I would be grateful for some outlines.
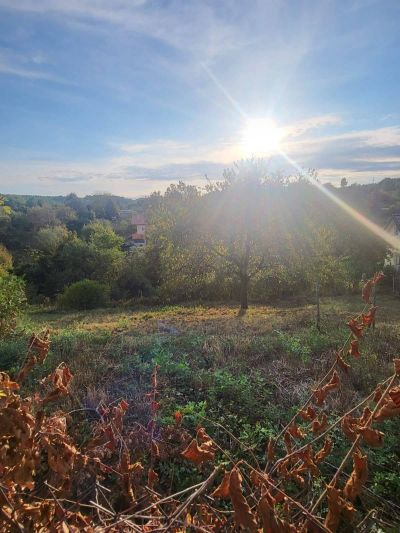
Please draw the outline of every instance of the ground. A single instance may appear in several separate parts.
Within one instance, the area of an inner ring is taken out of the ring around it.
[[[83,312],[63,312],[33,308],[23,317],[18,334],[0,344],[0,369],[15,373],[23,359],[30,333],[50,328],[52,339],[52,348],[45,365],[34,370],[26,386],[27,390],[60,363],[65,361],[74,375],[71,397],[64,401],[64,405],[75,419],[82,422],[95,407],[123,398],[131,404],[130,420],[145,424],[149,417],[144,399],[154,365],[159,365],[160,387],[160,424],[171,421],[176,410],[184,413],[184,425],[191,431],[201,422],[219,442],[232,444],[231,433],[238,441],[238,456],[242,445],[262,455],[267,438],[276,434],[330,365],[336,351],[348,336],[347,320],[362,310],[363,306],[360,296],[321,298],[321,331],[315,325],[316,309],[313,303],[291,302],[273,306],[253,305],[245,316],[238,316],[237,307],[224,305],[173,306],[153,308],[117,308]],[[379,295],[376,329],[370,329],[360,345],[361,358],[351,360],[352,370],[348,376],[343,376],[340,392],[333,395],[329,406],[332,417],[354,405],[372,391],[378,383],[392,373],[392,359],[397,356],[400,343],[400,299],[389,295]],[[374,505],[384,505],[388,517],[399,511],[395,506],[400,499],[400,486],[397,475],[400,465],[398,444],[399,422],[386,422],[385,448],[371,451],[371,472],[367,495]],[[177,488],[191,482],[195,474],[177,469],[175,475]],[[336,443],[337,456],[332,456],[332,463],[339,461],[341,451],[347,446],[338,430]]]

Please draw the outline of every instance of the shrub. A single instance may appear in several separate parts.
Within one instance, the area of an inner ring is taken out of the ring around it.
[[[108,298],[108,287],[105,285],[95,281],[89,280],[83,280],[72,284],[66,288],[59,301],[60,307],[67,309],[75,309],[79,310],[86,309],[92,309],[106,305]]]
[[[0,338],[10,334],[14,331],[16,325],[16,321],[24,306],[26,301],[24,281],[19,278],[10,274],[0,275]]]
[[[11,255],[5,247],[4,245],[0,244],[0,272],[6,272],[12,268],[12,257]]]

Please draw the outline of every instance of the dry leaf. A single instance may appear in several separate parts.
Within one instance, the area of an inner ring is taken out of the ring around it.
[[[330,380],[327,384],[326,384],[318,389],[313,390],[316,405],[322,405],[326,397],[331,390],[338,388],[340,381],[338,374],[335,369]]]
[[[312,430],[315,435],[316,435],[323,432],[327,427],[328,426],[327,417],[324,413],[319,418],[315,419],[312,423]]]
[[[355,319],[351,319],[347,324],[350,329],[355,337],[359,339],[362,335],[363,331],[363,324],[359,324]]]
[[[190,461],[198,465],[208,460],[213,460],[215,455],[214,451],[212,450],[211,446],[204,446],[208,443],[204,443],[199,447],[195,439],[193,439],[185,450],[180,454],[185,458]]]
[[[384,433],[380,431],[368,427],[364,427],[359,429],[366,444],[373,447],[379,447],[383,445],[383,441]]]
[[[351,355],[355,357],[360,357],[359,346],[358,340],[352,340],[349,352],[350,354]]]
[[[372,325],[375,320],[375,315],[377,308],[376,306],[370,308],[367,314],[362,314],[362,322],[364,326],[369,327]]]
[[[327,490],[328,508],[328,512],[324,524],[332,533],[336,532],[342,519],[347,523],[351,523],[355,513],[355,510],[351,503],[347,502],[342,496],[342,492],[329,484],[326,489]]]
[[[307,409],[304,409],[299,411],[299,416],[304,419],[303,420],[307,421],[311,421],[314,420],[317,415],[315,410],[312,406],[308,406]]]
[[[324,446],[315,454],[314,458],[314,462],[317,464],[323,461],[331,452],[333,447],[333,443],[331,439],[328,437],[326,437],[324,442]]]
[[[351,367],[351,365],[346,362],[345,361],[342,357],[339,351],[337,354],[336,362],[339,367],[345,372],[348,373],[348,372]]]
[[[362,488],[366,481],[368,477],[368,459],[366,455],[362,455],[361,451],[358,450],[353,453],[353,470],[345,486],[344,490],[344,494],[349,500],[353,501],[361,492]]]
[[[211,495],[212,497],[217,498],[227,499],[229,498],[230,490],[230,472],[225,472],[222,480],[219,486],[215,489]]]
[[[233,505],[235,522],[238,527],[243,527],[247,531],[257,531],[258,526],[254,516],[243,494],[241,485],[242,481],[242,477],[238,469],[234,468],[230,473],[229,488],[229,494]]]

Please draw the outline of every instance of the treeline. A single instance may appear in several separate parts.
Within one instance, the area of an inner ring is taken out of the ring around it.
[[[162,302],[198,300],[240,300],[242,307],[246,308],[248,298],[263,301],[311,292],[316,282],[327,292],[341,292],[358,287],[361,277],[381,268],[387,251],[385,244],[337,207],[322,191],[303,178],[268,177],[263,174],[262,165],[254,161],[241,164],[226,172],[221,182],[201,188],[186,184],[171,185],[163,195],[156,193],[145,199],[134,201],[106,195],[99,195],[82,199],[73,194],[48,200],[36,197],[4,197],[0,209],[0,241],[4,247],[4,253],[12,254],[7,270],[25,281],[29,300],[35,302],[56,300],[74,283],[89,279],[93,283],[110,299],[116,301],[146,298]],[[126,210],[144,212],[148,223],[147,246],[124,253],[122,244],[134,230]],[[354,187],[343,187],[338,193],[345,196]],[[78,292],[83,299],[85,286],[81,284]]]

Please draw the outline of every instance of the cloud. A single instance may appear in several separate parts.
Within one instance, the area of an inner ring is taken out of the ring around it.
[[[285,128],[285,132],[287,137],[299,137],[303,135],[311,130],[324,128],[328,126],[332,126],[337,125],[342,123],[342,119],[339,115],[331,114],[323,115],[312,117],[296,122]]]
[[[95,190],[107,190],[111,188],[114,193],[135,196],[165,189],[167,185],[181,179],[196,184],[205,184],[206,177],[212,180],[221,179],[223,170],[244,156],[238,137],[234,136],[205,143],[172,139],[157,139],[151,142],[136,143],[128,140],[108,143],[115,153],[112,157],[82,161],[59,161],[31,158],[0,162],[0,186],[6,192],[6,183],[1,184],[1,176],[7,176],[7,186],[17,182],[23,192],[28,183],[31,191],[33,182],[38,193],[48,192],[48,183],[57,184],[57,192],[65,194],[73,190],[81,194],[89,194]],[[284,152],[303,169],[316,168],[322,181],[339,182],[343,176],[360,183],[388,177],[400,177],[400,126],[346,132],[333,135],[323,135],[324,128],[330,125],[342,126],[340,116],[333,114],[312,117],[284,127],[291,133],[281,147]],[[297,173],[284,157],[276,155],[269,158],[268,166],[271,172]]]
[[[353,178],[363,182],[369,181],[378,177],[400,177],[400,125],[390,127],[347,132],[339,134],[307,138],[287,143],[283,148],[301,167],[317,169],[321,178],[337,180],[344,176]]]
[[[43,80],[70,85],[72,83],[52,73],[41,70],[29,68],[32,66],[34,67],[46,63],[47,61],[44,55],[39,53],[32,55],[26,55],[8,50],[4,48],[0,48],[0,74],[4,74],[35,80]]]
[[[30,79],[35,80],[44,80],[58,83],[67,84],[71,83],[55,75],[41,71],[38,71],[26,69],[15,66],[9,65],[0,60],[0,74],[4,74],[16,76]]]
[[[86,28],[103,31],[98,25],[99,21],[106,25],[116,26],[127,32],[145,36],[151,39],[160,41],[164,44],[179,50],[183,53],[188,52],[210,59],[222,51],[240,46],[238,40],[237,27],[228,23],[226,17],[219,15],[212,5],[205,2],[182,2],[178,0],[173,0],[167,4],[150,2],[145,0],[43,0],[39,2],[35,0],[0,0],[0,8],[56,17],[64,23],[76,20]]]

